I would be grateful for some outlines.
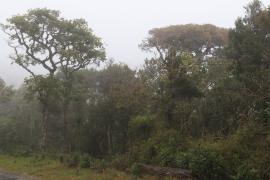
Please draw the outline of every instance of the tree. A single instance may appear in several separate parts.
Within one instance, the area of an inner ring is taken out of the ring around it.
[[[202,95],[200,91],[193,78],[196,74],[199,69],[195,68],[194,63],[192,67],[189,62],[192,62],[192,57],[187,53],[178,54],[174,48],[170,48],[165,55],[157,59],[146,60],[146,64],[143,70],[140,71],[140,75],[142,79],[144,79],[145,84],[153,91],[154,98],[157,102],[154,104],[159,104],[159,107],[157,107],[162,113],[165,117],[169,126],[173,126],[174,115],[178,103],[183,103],[192,99],[193,98],[199,97]]]
[[[66,20],[60,17],[60,12],[58,11],[46,9],[34,9],[23,15],[14,16],[8,20],[8,25],[2,25],[4,31],[9,37],[11,41],[9,44],[14,50],[16,55],[11,57],[16,63],[25,69],[35,77],[34,73],[30,68],[37,65],[40,65],[52,75],[60,68],[64,71],[71,69],[71,72],[85,67],[90,63],[98,63],[102,60],[104,60],[104,50],[100,38],[96,37],[88,27],[86,21],[82,19]]]
[[[246,6],[246,13],[244,17],[237,20],[235,24],[237,26],[231,30],[229,35],[230,39],[227,49],[228,57],[231,58],[235,66],[234,73],[235,78],[244,84],[243,91],[249,93],[245,96],[252,101],[246,104],[246,112],[251,111],[254,113],[264,113],[265,109],[269,107],[270,98],[268,93],[270,89],[269,82],[270,73],[269,69],[270,65],[270,42],[269,35],[270,23],[269,25],[270,17],[270,10],[264,7],[262,3],[257,0],[255,0]]]
[[[82,70],[75,73],[73,86],[76,90],[71,102],[69,114],[76,120],[72,122],[70,130],[72,145],[75,149],[80,149],[89,153],[95,156],[106,155],[111,155],[115,153],[119,153],[125,151],[126,144],[128,140],[128,124],[131,117],[144,112],[145,104],[147,104],[143,85],[140,80],[136,76],[136,71],[130,69],[126,64],[108,63],[103,69],[99,70],[89,69],[91,70]]]
[[[172,121],[174,114],[182,108],[187,115],[181,117],[187,117],[191,115],[193,109],[191,100],[197,97],[200,97],[209,90],[214,83],[214,78],[209,78],[210,68],[210,64],[217,63],[212,60],[218,60],[218,58],[222,57],[222,52],[228,40],[228,29],[217,27],[210,24],[201,25],[193,24],[189,24],[185,25],[179,25],[162,28],[156,28],[149,31],[150,36],[143,41],[141,45],[142,50],[157,52],[157,56],[149,60],[144,61],[146,62],[144,69],[141,74],[148,86],[160,96],[158,101],[163,103],[161,109],[166,115],[168,120]],[[185,123],[189,120],[185,119]],[[189,109],[189,113],[186,111]]]
[[[11,86],[7,86],[5,82],[0,77],[0,103],[5,103],[3,102],[9,101],[12,96],[14,92]]]
[[[61,17],[59,11],[51,10],[43,8],[45,9],[37,9],[29,10],[26,14],[14,16],[7,20],[8,24],[2,26],[3,30],[9,37],[10,41],[9,45],[14,49],[15,54],[11,57],[14,62],[30,73],[35,80],[34,82],[39,82],[40,78],[36,78],[37,76],[32,67],[41,66],[48,74],[48,80],[54,79],[55,73],[57,70],[61,71],[65,74],[65,78],[68,80],[72,73],[93,63],[97,64],[105,59],[105,53],[100,38],[96,37],[83,19],[67,20]],[[41,102],[43,106],[43,121],[44,130],[41,145],[43,150],[45,148],[47,119],[48,119],[48,102]],[[40,96],[46,95],[49,96],[49,94],[42,92],[51,87],[46,87],[46,89],[42,89],[38,92]],[[41,99],[49,99],[45,96]],[[45,81],[47,78],[43,78]]]
[[[261,2],[257,0],[252,1],[246,8],[246,14],[243,18],[239,18],[235,23],[235,28],[231,30],[229,34],[230,38],[229,44],[227,49],[228,53],[228,56],[234,60],[236,65],[238,74],[240,73],[244,73],[248,72],[253,73],[259,70],[264,70],[270,67],[270,41],[269,30],[270,26],[268,22],[269,22],[270,17],[269,13],[269,9],[264,8]]]
[[[209,24],[200,25],[194,24],[188,24],[184,25],[177,25],[161,28],[155,28],[149,31],[149,37],[144,40],[140,46],[145,50],[153,50],[157,51],[160,56],[165,52],[167,52],[170,48],[174,48],[178,52],[182,53],[183,52],[187,52],[191,53],[201,61],[208,56],[212,57],[218,55],[219,49],[223,48],[226,43],[228,39],[228,30],[224,28],[217,27],[213,25]]]

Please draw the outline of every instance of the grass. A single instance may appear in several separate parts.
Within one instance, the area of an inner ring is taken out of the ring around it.
[[[78,170],[74,168],[69,168],[59,162],[59,161],[48,158],[49,157],[42,158],[38,156],[30,156],[24,157],[20,156],[0,155],[0,167],[1,169],[22,174],[26,174],[32,176],[37,177],[37,179],[46,180],[100,180],[132,180],[136,178],[126,173],[122,172],[112,169],[107,169],[103,171],[99,172],[94,170],[88,169],[79,169],[78,173]],[[150,176],[142,178],[145,179],[153,180],[156,178]]]

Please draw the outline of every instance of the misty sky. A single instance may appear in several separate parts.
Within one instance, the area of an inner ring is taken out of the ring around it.
[[[25,12],[29,9],[46,7],[51,9],[60,10],[64,18],[82,18],[86,19],[95,34],[102,38],[107,52],[107,57],[126,63],[133,68],[138,68],[142,65],[146,55],[138,48],[138,44],[147,36],[147,32],[152,28],[180,24],[195,23],[200,24],[209,23],[224,27],[233,27],[236,18],[243,15],[244,11],[243,7],[251,0],[7,0],[1,2],[0,11],[0,22],[5,23],[6,19],[14,15],[20,14]],[[28,74],[15,64],[11,65],[11,61],[8,57],[12,51],[7,45],[7,38],[0,32],[0,77],[4,79],[7,83],[18,86]],[[267,0],[262,1],[267,5]]]

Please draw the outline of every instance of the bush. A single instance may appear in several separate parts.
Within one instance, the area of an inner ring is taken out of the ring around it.
[[[70,167],[78,167],[80,163],[80,156],[77,154],[72,154],[68,156],[66,162],[67,166]]]
[[[69,167],[73,167],[72,168],[76,167],[85,168],[89,168],[97,170],[103,170],[108,167],[108,163],[103,159],[96,159],[92,157],[87,154],[85,154],[81,155],[77,153],[72,153],[74,154],[66,155],[61,155],[59,158],[60,162],[63,163]]]
[[[176,164],[175,160],[176,152],[180,150],[184,150],[186,147],[186,142],[179,133],[178,133],[174,130],[163,130],[153,135],[153,138],[149,138],[148,140],[140,141],[139,143],[133,144],[130,148],[130,152],[129,156],[133,163],[135,162],[139,162],[149,164],[157,164],[163,166],[170,166],[175,168]]]
[[[176,166],[176,149],[174,149],[171,147],[160,147],[159,150],[158,154],[156,158],[156,161],[157,159],[159,165],[163,166],[167,166],[174,167]]]
[[[224,161],[222,157],[215,152],[204,148],[199,147],[197,148],[192,149],[185,153],[180,152],[177,156],[177,163],[178,167],[185,168],[191,170],[194,176],[202,180],[213,180],[220,179],[218,180],[227,179],[225,180],[230,179],[230,178],[224,165]]]
[[[156,156],[154,160],[155,164],[160,164],[158,165],[165,166],[176,167],[176,155],[178,151],[183,151],[186,147],[186,143],[185,141],[179,133],[174,130],[168,130],[161,133],[154,139],[154,143],[153,143],[156,150]]]
[[[81,156],[80,161],[80,167],[83,168],[89,168],[91,165],[91,157],[89,155],[85,154]]]
[[[256,159],[254,159],[254,165],[257,169],[258,174],[261,180],[262,179],[270,179],[270,159],[269,148],[268,151],[263,152],[262,150],[259,154],[258,154]]]
[[[152,141],[153,140],[150,140],[144,144],[141,148],[139,154],[138,152],[139,157],[138,160],[143,163],[153,163],[154,160],[157,154],[157,149],[155,145]]]
[[[238,180],[251,180],[260,179],[258,175],[258,173],[256,169],[248,166],[247,165],[244,165],[240,166],[237,170],[237,174],[235,178],[233,179]]]
[[[124,171],[129,167],[131,166],[132,162],[131,162],[132,160],[130,159],[128,154],[123,154],[125,155],[116,155],[112,158],[111,163],[110,165],[112,165],[110,166],[119,170]]]
[[[142,171],[140,167],[137,163],[134,163],[131,167],[131,174],[135,176],[136,177],[140,177],[142,173]]]
[[[107,168],[108,166],[107,162],[103,159],[99,160],[101,159],[93,159],[91,164],[90,168],[97,170],[103,170]]]

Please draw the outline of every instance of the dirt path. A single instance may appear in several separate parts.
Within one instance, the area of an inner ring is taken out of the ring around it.
[[[10,172],[5,171],[0,169],[0,180],[36,180],[36,178],[26,176],[22,175],[18,175]]]

